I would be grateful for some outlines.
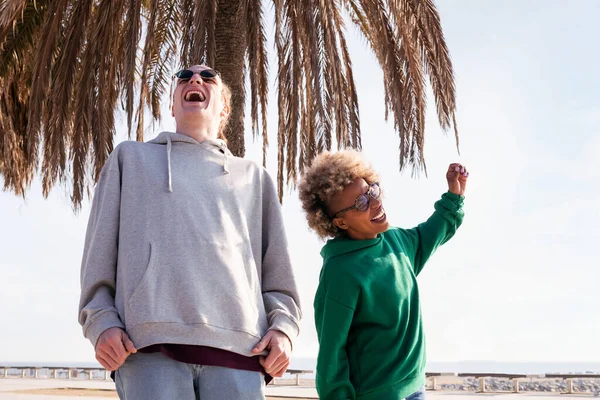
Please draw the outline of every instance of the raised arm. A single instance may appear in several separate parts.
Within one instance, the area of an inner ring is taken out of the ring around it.
[[[454,163],[449,166],[446,176],[448,184],[448,192],[444,193],[441,198],[434,204],[435,211],[428,220],[412,229],[401,231],[408,242],[408,247],[413,249],[414,257],[413,265],[415,274],[418,275],[422,270],[426,262],[439,246],[445,243],[454,236],[455,232],[462,223],[464,216],[463,207],[466,185],[469,174],[465,167],[457,163]]]

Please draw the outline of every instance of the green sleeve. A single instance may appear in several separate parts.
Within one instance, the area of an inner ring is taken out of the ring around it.
[[[413,265],[415,276],[419,274],[427,261],[437,248],[453,237],[457,229],[462,223],[464,216],[463,208],[464,196],[446,192],[442,196],[434,205],[435,211],[428,220],[414,228],[406,231],[408,235],[411,246],[414,251],[414,261]]]
[[[348,335],[350,329],[359,292],[357,289],[344,284],[344,279],[337,276],[333,279],[329,280],[322,275],[314,302],[315,322],[319,344],[319,352],[317,360],[316,386],[320,399],[327,400],[355,399],[355,390],[350,380],[350,369],[346,346]]]

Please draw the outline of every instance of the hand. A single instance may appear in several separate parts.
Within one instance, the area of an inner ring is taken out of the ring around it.
[[[466,188],[466,184],[469,176],[469,172],[467,171],[466,167],[458,163],[452,163],[449,167],[446,176],[448,183],[448,188],[451,193],[459,195],[464,195]]]
[[[112,372],[118,369],[125,361],[130,354],[137,352],[133,343],[125,332],[125,331],[118,327],[114,327],[108,329],[101,334],[96,345],[96,358],[105,369]]]
[[[261,356],[259,361],[265,370],[265,372],[273,377],[282,377],[290,364],[291,346],[291,342],[287,335],[277,330],[269,330],[267,333],[255,347],[252,351],[253,353],[258,354],[267,349],[269,350],[269,354],[267,357]]]

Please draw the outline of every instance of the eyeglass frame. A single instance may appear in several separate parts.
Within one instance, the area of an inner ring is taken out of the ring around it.
[[[377,200],[381,198],[381,188],[378,181],[370,184],[367,192],[359,195],[356,199],[354,205],[343,209],[333,214],[331,218],[337,218],[337,215],[344,212],[350,211],[355,209],[361,212],[365,212],[369,209],[371,200]],[[363,211],[358,207],[358,203],[361,196],[367,196],[367,208]],[[376,196],[373,195],[373,187],[377,187],[379,190],[379,194]]]
[[[212,79],[214,83],[217,83],[216,78],[220,77],[220,73],[216,70],[211,68],[206,68],[199,71],[193,71],[189,69],[183,69],[175,73],[172,78],[174,79],[176,78],[178,79],[177,84],[183,81],[189,81],[194,74],[198,74],[204,82],[209,82],[205,79]],[[192,74],[187,78],[183,78],[179,76],[181,74],[185,72],[191,72]],[[206,77],[202,75],[205,72],[210,72],[214,73],[214,75]]]

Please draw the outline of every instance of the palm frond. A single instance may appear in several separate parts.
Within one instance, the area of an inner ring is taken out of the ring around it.
[[[44,21],[48,6],[47,2],[41,1],[37,3],[29,1],[24,4],[16,1],[11,4],[3,3],[1,8],[0,45],[0,108],[0,156],[2,160],[0,164],[0,174],[4,177],[4,190],[10,190],[20,196],[24,196],[33,179],[36,167],[35,163],[36,159],[31,156],[30,150],[32,146],[26,133],[28,124],[28,106],[30,99],[32,75],[32,66],[35,61],[35,44],[41,34],[40,29]]]
[[[332,148],[334,140],[338,148],[353,147],[360,147],[360,131],[357,96],[351,70],[351,64],[344,34],[345,27],[340,12],[338,3],[322,0],[284,0],[276,8],[281,8],[279,30],[281,45],[277,48],[280,55],[280,65],[278,77],[280,84],[279,90],[288,94],[280,103],[280,118],[285,120],[279,127],[285,130],[285,146],[280,142],[279,157],[283,157],[286,173],[285,181],[289,184],[295,184],[298,176],[319,152]],[[307,88],[299,92],[298,87]]]
[[[187,66],[191,64],[189,58],[195,37],[196,33],[194,26],[194,21],[195,15],[193,11],[196,6],[195,0],[181,0],[179,3],[180,6],[178,10],[179,19],[181,22],[181,44],[180,65]]]
[[[97,122],[93,128],[92,147],[94,159],[93,177],[94,181],[98,180],[101,170],[114,146],[115,122],[115,112],[119,96],[118,78],[119,64],[126,57],[122,52],[125,46],[121,45],[124,35],[122,22],[125,18],[126,0],[102,0],[99,6],[100,10],[97,14],[98,19],[95,24],[96,28],[92,40],[100,41],[99,49],[97,78],[98,87],[96,99],[97,103],[92,115]]]
[[[421,153],[424,124],[423,114],[420,110],[424,109],[424,94],[422,74],[418,60],[414,56],[414,50],[411,46],[409,35],[406,28],[397,27],[398,24],[402,25],[407,21],[394,21],[386,4],[381,0],[361,0],[359,4],[352,7],[355,12],[363,12],[359,19],[367,21],[369,29],[369,34],[367,38],[382,68],[384,77],[384,97],[386,109],[392,111],[394,118],[394,125],[399,134],[400,142],[399,150],[400,166],[401,170],[407,163],[412,166],[414,171],[424,167],[424,159]]]
[[[0,3],[0,49],[2,49],[2,45],[5,39],[11,30],[14,29],[16,21],[19,20],[19,16],[24,17],[24,13],[28,2],[27,0],[15,0],[11,1],[7,1]]]
[[[152,83],[150,93],[150,104],[153,118],[159,121],[161,116],[160,109],[160,104],[163,96],[166,91],[166,86],[171,77],[170,71],[177,52],[177,38],[179,31],[179,25],[177,22],[177,5],[175,0],[163,0],[158,4],[159,12],[155,34],[155,39],[156,53],[153,55],[151,64],[152,78]]]
[[[57,0],[50,3],[41,30],[41,37],[39,38],[34,66],[31,87],[31,92],[28,109],[29,109],[27,132],[28,142],[27,155],[34,168],[37,168],[38,162],[38,149],[44,123],[48,117],[46,103],[49,93],[51,78],[51,74],[48,66],[53,64],[56,56],[59,41],[62,18],[69,0]],[[49,142],[54,139],[46,135],[43,142]]]
[[[77,2],[68,9],[68,14],[65,19],[65,29],[62,33],[58,47],[59,53],[53,66],[49,93],[44,120],[44,139],[42,169],[41,167],[43,193],[47,195],[58,179],[65,181],[66,162],[72,134],[74,114],[73,109],[73,103],[74,87],[77,64],[77,59],[80,55],[83,45],[85,29],[90,17],[92,8],[90,2]],[[63,38],[72,38],[67,41]]]
[[[160,0],[150,0],[150,15],[147,21],[146,29],[145,42],[141,56],[141,65],[140,90],[137,110],[136,113],[137,126],[136,135],[136,140],[143,141],[144,131],[144,110],[146,105],[151,107],[151,97],[150,80],[153,75],[152,64],[159,52],[156,41],[157,37],[158,24],[160,19]]]
[[[125,21],[125,34],[123,42],[125,58],[123,61],[121,75],[125,101],[125,109],[127,116],[128,135],[131,139],[134,114],[134,108],[135,94],[134,89],[136,77],[138,50],[138,44],[140,40],[141,30],[141,14],[142,0],[130,0]]]
[[[266,153],[268,145],[267,122],[268,90],[268,62],[266,50],[266,37],[264,29],[262,4],[262,0],[248,0],[248,14],[247,35],[248,45],[247,56],[248,70],[250,82],[251,120],[253,137],[256,139],[259,135],[259,107],[262,121],[263,155],[263,166],[266,166]]]
[[[456,91],[452,64],[448,48],[444,36],[438,12],[432,0],[410,0],[406,2],[407,11],[413,14],[418,30],[416,41],[416,46],[423,51],[424,72],[428,74],[435,99],[440,126],[445,130],[453,127],[458,151],[459,145],[458,129],[455,120],[456,98]]]
[[[97,158],[89,156],[93,145],[97,150],[103,146],[95,138],[101,134],[100,119],[98,99],[101,88],[100,83],[100,66],[103,62],[100,50],[103,38],[101,36],[105,30],[106,20],[105,10],[110,9],[110,0],[102,0],[98,6],[94,7],[90,19],[90,23],[86,28],[85,38],[89,38],[85,42],[81,57],[77,59],[76,85],[74,98],[75,110],[74,128],[71,143],[70,159],[72,163],[73,185],[71,198],[75,208],[79,207],[84,197],[89,180],[88,171],[91,161]],[[93,169],[97,172],[98,166],[93,165]]]
[[[284,35],[283,18],[283,0],[274,0],[275,8],[275,43],[277,51],[278,63],[278,71],[277,75],[278,85],[278,126],[277,145],[278,149],[277,168],[277,188],[279,200],[281,203],[283,195],[283,180],[285,157],[285,131],[286,127],[285,123],[286,119],[285,116],[286,108],[285,104],[286,100],[285,91],[286,82],[289,80],[285,66],[285,55],[289,43]]]
[[[0,76],[6,76],[12,69],[19,70],[24,66],[26,60],[31,62],[32,57],[34,41],[42,33],[40,32],[48,7],[47,2],[42,1],[38,2],[28,1],[24,9],[18,15],[18,19],[5,23],[3,35],[0,39]],[[9,19],[11,16],[3,14],[2,19]]]
[[[25,69],[18,75],[13,74],[0,79],[0,87],[5,88],[0,93],[0,137],[0,156],[2,160],[0,164],[0,173],[4,178],[4,189],[13,191],[16,195],[24,196],[27,188],[32,182],[34,169],[27,157],[27,138],[25,134],[27,123],[27,104],[29,97],[29,91],[20,89],[26,87],[25,83],[31,79],[31,64],[26,64]]]

